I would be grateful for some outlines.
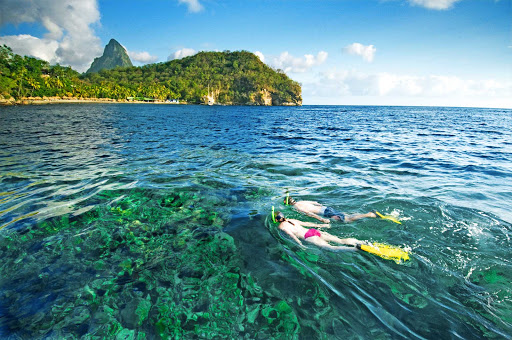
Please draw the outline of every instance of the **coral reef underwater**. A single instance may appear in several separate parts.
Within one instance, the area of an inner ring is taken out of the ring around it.
[[[297,338],[300,328],[296,314],[288,302],[263,290],[251,275],[241,271],[240,257],[233,238],[222,230],[227,221],[216,212],[218,202],[186,190],[167,192],[144,189],[133,189],[129,191],[104,191],[87,202],[89,210],[76,216],[69,214],[35,222],[22,228],[4,229],[0,236],[0,336],[11,338],[121,339],[184,338]]]

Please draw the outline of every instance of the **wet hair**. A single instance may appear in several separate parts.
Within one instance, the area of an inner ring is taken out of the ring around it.
[[[277,223],[278,222],[282,222],[286,221],[291,224],[295,226],[296,225],[292,222],[286,219],[283,213],[279,211],[277,212],[275,212],[274,217]]]
[[[296,202],[291,196],[287,195],[284,199],[283,201],[285,205],[292,205],[296,203]]]

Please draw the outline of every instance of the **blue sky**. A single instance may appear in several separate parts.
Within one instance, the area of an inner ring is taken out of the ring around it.
[[[284,70],[289,76],[303,85],[303,104],[379,105],[424,105],[502,107],[512,108],[512,4],[506,0],[205,0],[2,0],[0,4],[0,43],[10,45],[16,53],[34,56],[85,71],[95,57],[99,56],[110,39],[114,38],[126,47],[135,65],[164,61],[190,55],[199,51],[247,50],[256,53],[267,65]]]

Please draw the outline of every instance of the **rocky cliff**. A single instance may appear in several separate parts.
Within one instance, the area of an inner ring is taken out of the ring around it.
[[[111,39],[109,43],[105,47],[103,55],[99,58],[95,58],[91,66],[86,73],[91,73],[98,72],[104,69],[112,69],[116,67],[129,67],[133,66],[125,48],[114,39]]]

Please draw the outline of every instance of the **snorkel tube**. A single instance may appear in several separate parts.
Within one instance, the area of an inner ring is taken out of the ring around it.
[[[285,201],[285,205],[289,205],[289,193],[287,193],[286,200]]]
[[[272,216],[271,214],[273,223],[277,223],[277,221],[275,219],[274,213],[275,215],[274,210],[274,206],[272,206]]]

